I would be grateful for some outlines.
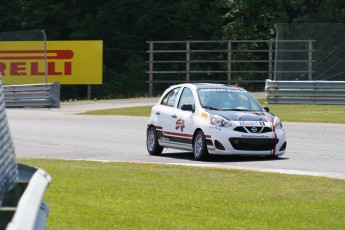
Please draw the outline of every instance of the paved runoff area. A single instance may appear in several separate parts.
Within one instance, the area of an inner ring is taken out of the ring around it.
[[[62,102],[60,109],[7,109],[8,118],[12,135],[14,141],[17,158],[44,158],[122,162],[143,162],[165,164],[175,164],[191,166],[230,168],[307,175],[322,176],[345,179],[345,147],[343,139],[345,135],[345,124],[332,124],[283,122],[286,132],[288,145],[285,155],[277,159],[268,159],[260,157],[214,156],[207,161],[203,162],[194,161],[192,152],[164,149],[162,156],[150,156],[146,149],[146,133],[147,117],[77,115],[78,113],[90,110],[149,105],[157,104],[158,98],[138,98],[134,99],[106,100],[94,101]],[[255,97],[264,97],[264,93],[258,93]]]

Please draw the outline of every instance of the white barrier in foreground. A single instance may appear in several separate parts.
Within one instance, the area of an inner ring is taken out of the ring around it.
[[[51,176],[41,169],[37,169],[32,176],[29,182],[28,186],[25,191],[22,195],[20,199],[14,215],[11,221],[7,226],[6,230],[36,230],[45,229],[46,219],[49,213],[49,209],[47,205],[42,202],[43,197],[46,189],[51,182],[52,179]]]

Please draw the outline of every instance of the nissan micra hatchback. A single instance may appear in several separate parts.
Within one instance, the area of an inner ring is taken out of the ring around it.
[[[263,107],[245,90],[239,87],[216,84],[180,84],[169,87],[163,94],[156,105],[152,107],[151,113],[147,127],[147,149],[150,155],[160,155],[164,148],[172,148],[193,151],[195,160],[202,160],[208,157],[209,154],[228,155],[257,155],[277,157],[285,153],[287,143],[286,142],[285,132],[280,119],[276,116],[268,112],[268,108]]]

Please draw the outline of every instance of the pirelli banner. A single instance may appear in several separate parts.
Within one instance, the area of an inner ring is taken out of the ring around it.
[[[102,84],[102,72],[103,42],[98,40],[96,41],[46,41],[46,53],[44,48],[45,46],[43,41],[26,41],[0,42],[0,72],[2,76],[3,84],[31,84],[49,82],[47,83],[58,82],[61,84]]]

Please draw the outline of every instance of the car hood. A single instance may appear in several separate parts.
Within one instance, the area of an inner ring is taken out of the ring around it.
[[[262,112],[244,111],[207,111],[209,112],[220,116],[232,121],[261,121],[266,122],[273,121],[275,116],[267,112]]]

